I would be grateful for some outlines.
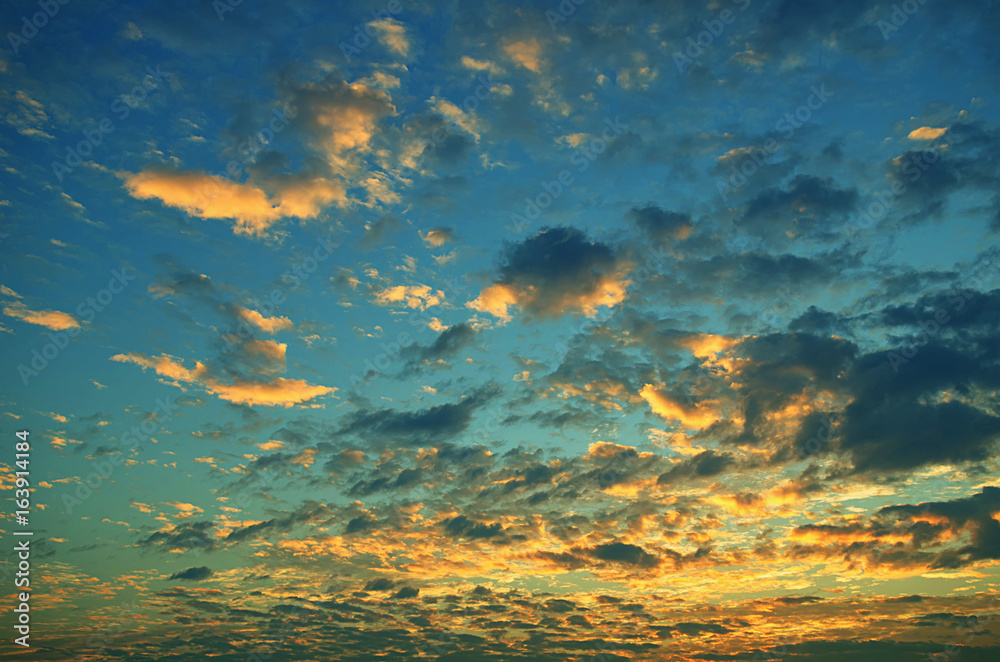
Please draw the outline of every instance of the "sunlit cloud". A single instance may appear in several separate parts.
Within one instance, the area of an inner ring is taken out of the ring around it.
[[[234,231],[239,234],[263,235],[282,218],[315,218],[329,205],[346,203],[344,186],[333,180],[320,177],[275,182],[274,191],[270,194],[260,187],[250,183],[238,183],[220,176],[180,171],[148,170],[137,173],[122,173],[126,188],[132,196],[141,199],[158,199],[165,205],[178,208],[193,216],[208,219],[226,219],[234,221]]]
[[[68,313],[54,310],[32,310],[20,302],[14,302],[3,308],[3,314],[26,323],[42,326],[49,329],[58,331],[76,328],[80,328],[80,324],[74,316]]]
[[[330,395],[336,392],[336,388],[310,384],[302,379],[275,378],[265,382],[257,382],[236,380],[228,383],[210,375],[209,367],[200,362],[196,362],[194,368],[188,368],[173,357],[166,355],[151,357],[138,353],[113,355],[113,362],[133,363],[152,370],[176,386],[188,383],[196,384],[225,401],[249,406],[290,407],[308,402],[323,395]],[[280,349],[273,350],[284,354],[284,347],[271,343]]]
[[[279,331],[290,330],[295,329],[294,325],[290,319],[286,317],[266,317],[257,311],[251,309],[239,308],[239,315],[245,320],[260,330],[273,335]]]

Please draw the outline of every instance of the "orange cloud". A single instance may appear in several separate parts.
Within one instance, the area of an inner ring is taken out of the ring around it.
[[[288,317],[265,317],[260,313],[252,309],[240,308],[238,312],[239,316],[249,323],[261,330],[272,335],[278,331],[295,329],[294,325]]]
[[[538,39],[531,39],[506,43],[503,48],[505,53],[515,62],[520,65],[535,73],[541,73],[543,62],[541,55],[541,47]]]
[[[330,165],[342,172],[350,168],[347,151],[370,151],[377,124],[381,117],[394,114],[396,109],[391,102],[391,97],[383,90],[368,86],[360,82],[350,84],[331,75],[319,82],[306,84],[295,91],[292,104],[296,109],[299,118],[298,122],[311,132],[326,156]],[[397,45],[402,46],[401,38],[406,38],[397,33],[394,39]]]
[[[310,467],[314,464],[317,451],[315,448],[309,448],[304,450],[289,461],[293,464],[298,465],[306,469]]]
[[[196,383],[210,393],[225,401],[251,406],[280,406],[288,408],[308,401],[320,396],[333,394],[338,389],[324,386],[310,384],[304,380],[281,378],[276,378],[268,382],[236,381],[232,383],[224,383],[209,374],[207,366],[197,361],[193,370],[187,368],[170,356],[148,357],[140,353],[114,355],[112,361],[137,364],[144,368],[151,368],[159,375],[170,379],[175,386],[180,386],[180,382]]]
[[[215,219],[230,219],[235,221],[234,230],[237,234],[262,235],[283,217],[314,218],[329,204],[346,202],[345,189],[341,183],[318,176],[303,176],[289,177],[271,184],[272,194],[250,182],[238,183],[220,176],[189,172],[156,169],[135,173],[122,173],[126,188],[132,196],[138,199],[158,199],[165,205],[181,209],[192,216]]]
[[[652,411],[667,421],[678,421],[687,429],[702,429],[719,420],[721,416],[717,401],[704,401],[691,406],[683,404],[650,384],[645,384],[638,394],[647,401]]]
[[[627,287],[632,283],[627,276],[633,265],[619,257],[610,245],[592,240],[581,230],[563,226],[543,229],[536,234],[506,248],[499,278],[483,290],[478,298],[465,305],[480,312],[487,312],[506,321],[512,317],[509,308],[515,305],[528,314],[542,318],[559,316],[571,311],[593,317],[601,307],[614,307],[625,299]]]
[[[629,455],[635,455],[637,451],[635,447],[606,442],[595,442],[589,446],[587,453],[583,455],[582,459],[589,460],[602,460],[611,459],[622,453]]]
[[[244,344],[244,348],[248,353],[259,355],[272,362],[284,364],[286,357],[287,344],[277,342],[270,340],[264,340],[250,339]]]
[[[404,303],[407,307],[422,310],[440,304],[444,297],[444,293],[439,290],[435,291],[427,285],[407,286],[400,285],[383,289],[375,293],[375,301],[383,306],[395,303]]]
[[[281,449],[285,447],[284,441],[276,440],[269,440],[269,441],[256,444],[258,448],[266,451],[275,450]]]
[[[592,290],[580,292],[565,291],[553,297],[544,308],[545,314],[554,315],[576,310],[588,317],[594,317],[601,307],[612,307],[624,300],[631,281],[624,277],[628,267],[624,265],[615,273],[602,275]],[[476,311],[488,313],[504,321],[511,320],[510,306],[514,306],[539,308],[538,304],[541,294],[540,288],[528,285],[519,286],[498,282],[482,290],[478,298],[465,305]]]
[[[470,308],[477,311],[488,313],[504,321],[510,321],[509,307],[518,304],[518,296],[513,287],[500,283],[496,283],[483,290],[478,298],[466,304]]]
[[[425,232],[420,232],[420,236],[427,245],[433,247],[439,247],[445,244],[455,241],[454,233],[449,229],[436,229]]]
[[[834,543],[847,545],[856,543],[871,542],[879,542],[887,544],[911,543],[913,539],[912,534],[893,533],[867,530],[857,525],[851,525],[842,527],[810,525],[793,529],[788,536],[789,540],[811,544],[827,544]]]
[[[405,26],[398,21],[392,18],[385,18],[379,20],[373,21],[370,25],[378,30],[377,39],[390,50],[405,58],[410,54],[411,45],[407,36]]]
[[[2,309],[4,314],[27,323],[38,325],[53,330],[62,330],[81,327],[79,323],[73,315],[59,311],[51,310],[34,311],[29,309],[20,302],[16,302]]]
[[[704,359],[709,358],[736,345],[740,340],[712,334],[695,334],[679,340],[678,344],[690,350],[694,356]]]
[[[204,512],[205,511],[201,508],[192,504],[175,501],[171,501],[164,504],[175,508],[178,512],[174,517],[180,519],[185,519]]]
[[[920,127],[910,133],[907,137],[912,140],[933,140],[938,138],[947,132],[947,128]]]
[[[766,515],[774,511],[779,515],[785,514],[789,512],[788,506],[802,501],[806,495],[806,486],[793,481],[789,481],[784,484],[770,489],[762,494],[755,494],[751,493],[711,496],[705,500],[728,512],[739,516],[758,515]]]

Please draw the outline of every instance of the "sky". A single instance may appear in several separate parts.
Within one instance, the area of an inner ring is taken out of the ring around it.
[[[1000,651],[1000,85],[1000,4],[989,0],[667,0],[491,2],[197,0],[172,3],[39,0],[3,3],[0,21],[0,339],[0,482],[12,495],[3,514],[3,659],[89,660],[794,661],[996,660]],[[15,532],[31,530],[30,650],[15,643]],[[30,523],[15,521],[16,432],[30,433]]]

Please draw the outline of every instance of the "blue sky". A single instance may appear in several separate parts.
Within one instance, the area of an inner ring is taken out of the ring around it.
[[[998,261],[997,7],[994,3],[758,0],[510,3],[220,2],[136,3],[12,3],[0,10],[6,41],[0,53],[0,349],[5,377],[0,395],[0,434],[31,431],[34,622],[47,659],[241,659],[273,649],[284,659],[707,660],[754,659],[913,659],[955,646],[962,660],[994,659],[1000,559]],[[3,485],[14,484],[13,456],[0,459]]]

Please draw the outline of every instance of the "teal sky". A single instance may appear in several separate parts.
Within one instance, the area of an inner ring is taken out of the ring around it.
[[[13,494],[1,528],[12,549],[15,431],[29,430],[31,443],[32,645],[36,659],[245,660],[254,653],[290,660],[589,660],[917,660],[951,647],[960,662],[994,659],[1000,648],[1000,482],[1000,252],[1000,116],[997,109],[1000,9],[993,1],[782,0],[493,2],[53,2],[47,17],[37,2],[10,3],[0,11],[0,337],[0,435],[12,441],[0,477]],[[15,602],[11,551],[4,554],[8,603]],[[0,657],[27,654],[5,641]]]

